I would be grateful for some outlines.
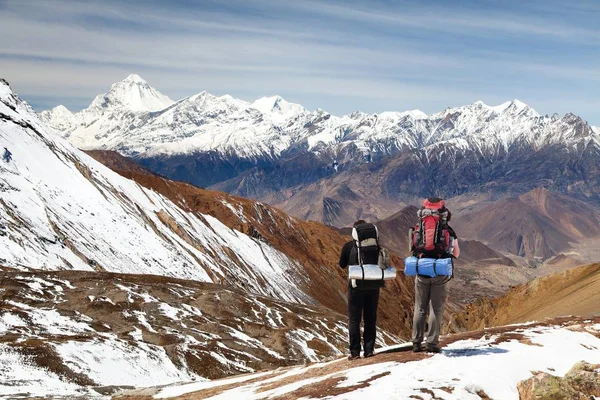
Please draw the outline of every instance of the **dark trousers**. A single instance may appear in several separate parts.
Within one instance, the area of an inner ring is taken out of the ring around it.
[[[350,351],[352,355],[359,355],[361,350],[360,324],[364,313],[364,327],[363,346],[365,354],[373,353],[375,345],[376,335],[376,327],[377,311],[379,296],[379,289],[369,290],[357,290],[349,287],[348,296],[349,324],[349,329]]]

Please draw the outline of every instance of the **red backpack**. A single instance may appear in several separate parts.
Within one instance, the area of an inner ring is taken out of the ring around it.
[[[409,238],[410,250],[414,256],[428,258],[445,258],[450,256],[451,248],[451,236],[448,224],[448,218],[449,212],[445,205],[444,200],[437,198],[429,198],[424,200],[423,205],[417,213],[419,220],[417,225],[409,230]]]

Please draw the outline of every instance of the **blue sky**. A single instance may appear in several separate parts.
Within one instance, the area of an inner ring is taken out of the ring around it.
[[[216,95],[227,94],[247,100],[275,94],[311,109],[321,108],[338,115],[358,110],[367,112],[420,109],[428,113],[481,100],[493,106],[518,97],[542,114],[574,112],[596,126],[600,123],[600,1],[421,1],[236,1],[66,1],[0,0],[0,76],[8,80],[17,92],[39,110],[62,104],[75,111],[87,106],[96,95],[107,91],[111,83],[124,79],[129,73],[138,73],[152,85],[175,100],[206,90]]]

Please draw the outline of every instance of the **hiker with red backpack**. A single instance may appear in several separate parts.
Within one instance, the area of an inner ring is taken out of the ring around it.
[[[422,343],[425,335],[426,314],[429,309],[428,331],[426,339],[425,352],[440,353],[439,340],[444,309],[447,296],[447,285],[453,276],[453,258],[457,258],[460,253],[457,236],[453,229],[447,224],[451,219],[451,213],[446,207],[443,199],[435,198],[424,199],[423,205],[417,214],[419,221],[417,225],[409,231],[409,237],[410,249],[413,255],[405,260],[405,274],[415,276],[415,302],[412,338],[414,353],[423,351]]]
[[[376,226],[363,220],[359,220],[354,223],[352,234],[353,240],[348,242],[343,246],[340,257],[339,266],[344,269],[349,267],[348,305],[349,319],[349,342],[350,351],[349,360],[360,359],[361,345],[360,324],[364,314],[364,325],[363,346],[365,358],[373,356],[376,338],[376,328],[377,310],[379,298],[379,290],[383,285],[384,279],[393,279],[395,275],[395,270],[389,266],[389,254],[387,250],[379,246],[378,232]],[[352,268],[358,269],[357,278],[352,278]]]

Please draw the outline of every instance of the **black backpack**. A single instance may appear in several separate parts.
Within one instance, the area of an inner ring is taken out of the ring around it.
[[[349,259],[350,265],[378,264],[380,252],[381,248],[379,244],[377,227],[371,223],[362,223],[353,228],[352,235],[354,241],[354,245],[350,253]],[[352,287],[362,290],[379,288],[383,286],[383,280],[368,281],[358,280],[352,280]]]
[[[350,255],[350,262],[358,265],[371,264],[378,264],[378,262],[380,247],[378,239],[378,231],[376,226],[371,223],[362,223],[353,228],[352,235],[354,242],[354,247]]]

